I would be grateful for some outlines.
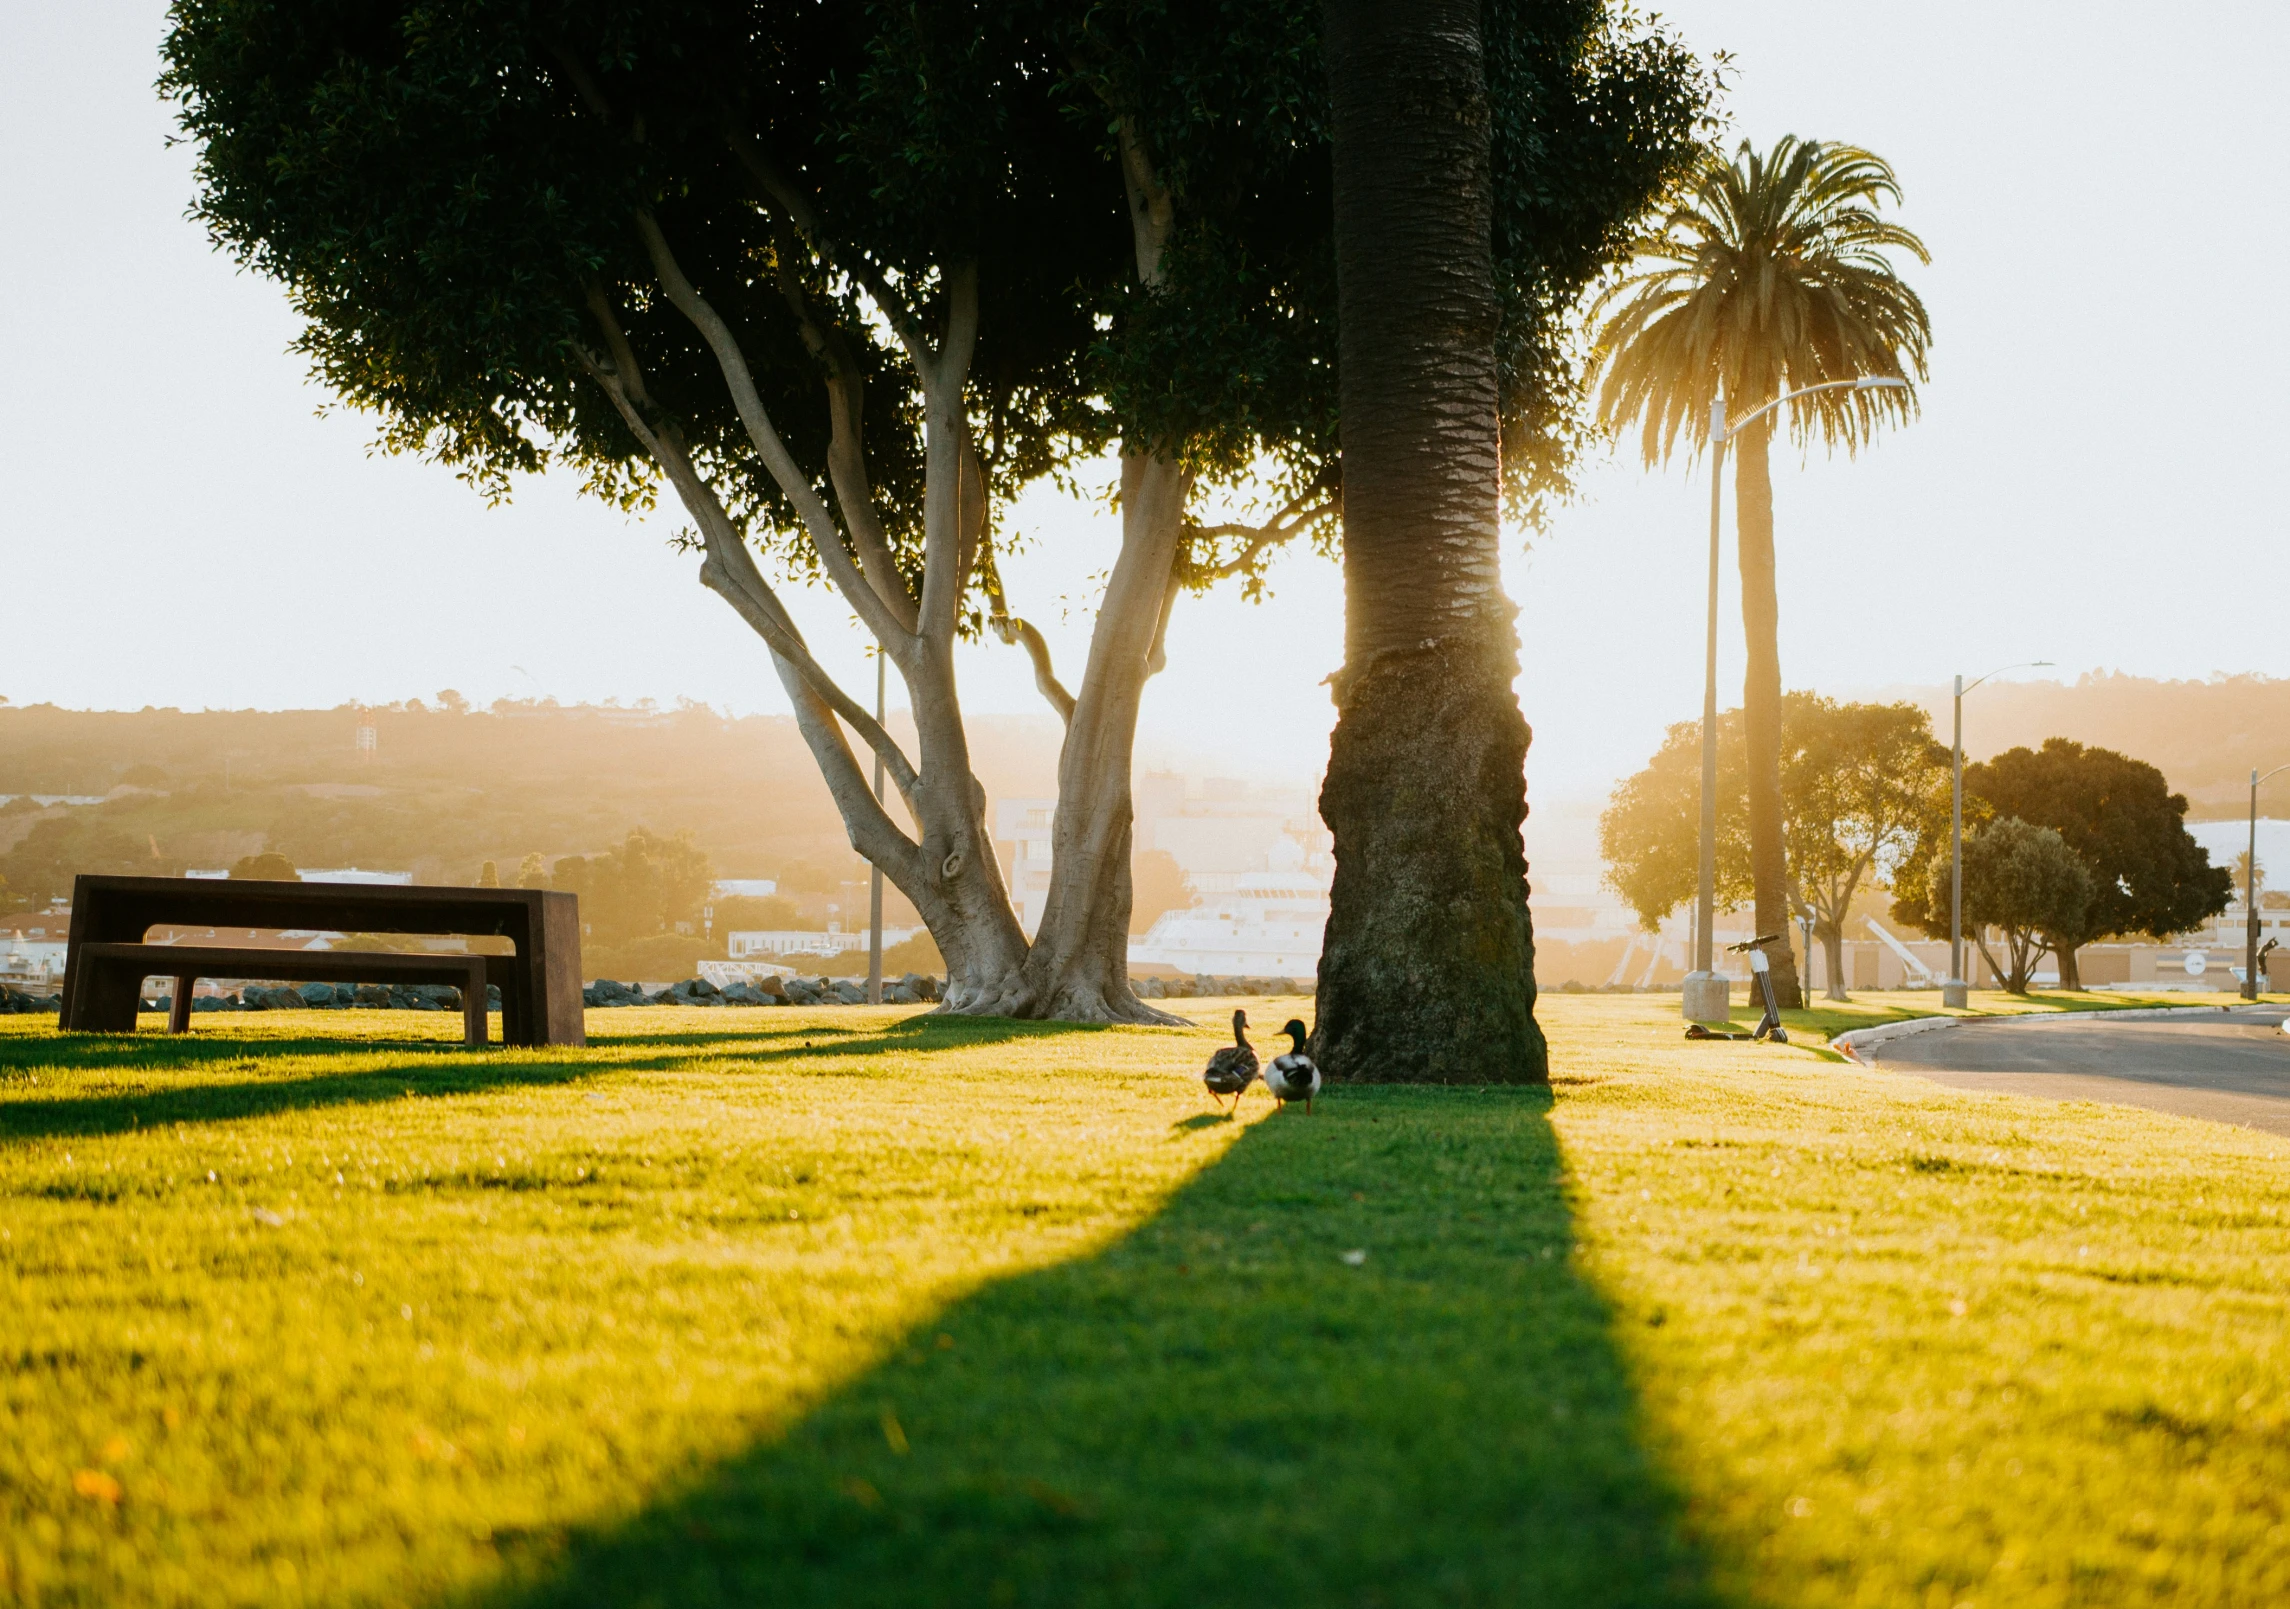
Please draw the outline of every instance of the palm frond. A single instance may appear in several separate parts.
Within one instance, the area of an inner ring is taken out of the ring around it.
[[[1745,141],[1730,162],[1714,152],[1667,215],[1636,244],[1629,261],[1590,305],[1593,344],[1589,381],[1600,426],[1618,435],[1635,424],[1647,463],[1666,461],[1682,438],[1696,451],[1707,444],[1711,406],[1722,390],[1729,413],[1738,416],[1788,391],[1841,380],[1881,377],[1909,380],[1908,388],[1830,393],[1790,408],[1786,427],[1800,444],[1816,440],[1854,452],[1885,422],[1914,416],[1932,337],[1928,310],[1894,265],[1893,252],[1930,263],[1922,240],[1881,213],[1902,200],[1897,175],[1883,159],[1861,147],[1787,137],[1762,154]]]

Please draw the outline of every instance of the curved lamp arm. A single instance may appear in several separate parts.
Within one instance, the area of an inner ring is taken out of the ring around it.
[[[1986,681],[2013,669],[2026,668],[2051,668],[2055,663],[2048,661],[2033,661],[2013,664],[1998,668],[1964,685],[1961,692],[1967,694]]]
[[[1861,379],[1827,382],[1785,393],[1737,419],[1727,422],[1722,419],[1722,397],[1712,404],[1713,433],[1719,445],[1733,438],[1766,414],[1787,403],[1815,394],[1838,390],[1909,389],[1910,381],[1895,377],[1870,377]]]

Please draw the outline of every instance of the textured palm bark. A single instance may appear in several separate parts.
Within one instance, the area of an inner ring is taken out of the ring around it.
[[[1533,947],[1521,833],[1527,729],[1511,686],[1517,670],[1514,612],[1499,585],[1500,482],[1488,116],[1477,0],[1435,0],[1403,7],[1362,0],[1326,0],[1324,33],[1334,106],[1346,600],[1346,666],[1332,681],[1339,713],[1320,810],[1334,837],[1336,871],[1320,971],[1314,1054],[1330,1080],[1480,1083],[1546,1080],[1548,1053],[1534,1015]]]
[[[1777,1003],[1794,1010],[1804,1003],[1797,965],[1789,937],[1790,906],[1781,779],[1782,682],[1778,659],[1778,605],[1776,588],[1769,424],[1760,421],[1739,438],[1736,463],[1737,544],[1747,664],[1743,699],[1753,900],[1757,933],[1780,935],[1767,949]]]

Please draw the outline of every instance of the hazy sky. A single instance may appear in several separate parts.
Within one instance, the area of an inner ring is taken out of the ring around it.
[[[1908,6],[1781,0],[1674,0],[1661,10],[1699,49],[1731,51],[1734,134],[1764,142],[1784,132],[1862,142],[1895,162],[1934,265],[1915,274],[1937,328],[1924,416],[1853,461],[1776,459],[1785,678],[1827,691],[1934,682],[2021,658],[2166,676],[2290,671],[2290,556],[2279,490],[2286,428],[2285,129],[2271,75],[2290,52],[2290,8],[2278,4],[1963,3]],[[761,647],[665,543],[680,517],[634,524],[546,482],[491,510],[443,470],[368,454],[369,422],[334,414],[285,350],[295,327],[275,287],[235,272],[184,218],[190,165],[151,89],[164,13],[158,0],[0,8],[0,547],[7,606],[0,696],[81,706],[290,707],[432,695],[695,698],[739,712],[784,708]],[[1586,467],[1580,497],[1509,567],[1526,653],[1520,693],[1537,731],[1531,785],[1542,797],[1595,795],[1652,751],[1664,724],[1698,712],[1706,468],[1648,474],[1624,457]],[[1146,706],[1140,758],[1315,780],[1332,714],[1319,683],[1339,662],[1341,592],[1332,566],[1283,560],[1272,605],[1186,601]],[[1078,675],[1090,578],[1108,564],[1117,527],[1110,511],[1038,495],[1008,517],[1045,541],[1008,574],[1015,597]],[[1022,653],[994,645],[964,658],[965,700],[975,711],[1039,711]],[[822,659],[867,681],[849,612],[818,592],[794,600]],[[1726,698],[1739,686],[1738,613],[1727,595]]]

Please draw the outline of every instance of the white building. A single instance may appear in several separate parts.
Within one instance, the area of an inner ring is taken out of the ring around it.
[[[727,935],[727,953],[734,961],[786,956],[828,956],[867,949],[868,929],[845,931],[835,924],[825,931],[807,930],[734,931]],[[906,941],[924,930],[918,927],[884,927],[883,944],[886,950]]]
[[[1015,798],[996,801],[994,839],[1003,861],[1002,869],[1010,898],[1020,924],[1030,939],[1036,932],[1046,909],[1050,880],[1055,799]]]
[[[1328,882],[1314,871],[1298,870],[1237,875],[1232,888],[1190,909],[1164,913],[1144,937],[1131,940],[1129,954],[1131,966],[1168,966],[1185,975],[1314,977],[1329,911]]]

